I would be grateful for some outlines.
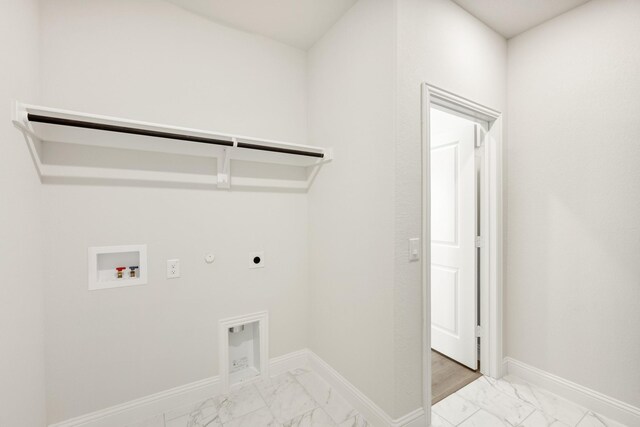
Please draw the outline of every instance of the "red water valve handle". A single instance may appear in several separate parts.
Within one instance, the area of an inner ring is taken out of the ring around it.
[[[118,267],[115,269],[119,272],[120,272],[126,269],[126,267]]]

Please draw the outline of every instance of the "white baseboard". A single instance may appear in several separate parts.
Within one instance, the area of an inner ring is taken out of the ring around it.
[[[107,427],[122,426],[152,417],[171,409],[199,401],[224,392],[224,385],[219,376],[215,376],[137,399],[114,406],[57,423],[49,425],[49,427]],[[308,356],[306,349],[271,359],[269,363],[269,375],[276,375],[307,365]]]
[[[373,426],[380,427],[422,427],[426,426],[426,420],[423,408],[419,408],[404,416],[397,419],[393,419],[381,408],[370,399],[327,363],[309,349],[308,354],[310,368],[321,376],[325,380],[343,397],[363,415]]]
[[[303,349],[278,357],[271,359],[269,369],[269,375],[273,377],[289,371],[306,366],[308,362],[308,349]]]
[[[423,408],[419,408],[397,419],[393,420],[393,427],[423,427],[427,426],[426,414]]]
[[[171,408],[175,408],[219,394],[223,392],[223,386],[219,377],[215,376],[147,396],[74,418],[50,425],[48,427],[107,427],[122,426],[154,416]]]
[[[224,385],[219,376],[215,376],[137,399],[104,409],[50,425],[48,427],[107,427],[122,426],[152,417],[171,409],[199,401],[224,392]],[[341,395],[351,404],[375,427],[426,427],[426,421],[424,409],[419,408],[404,416],[393,420],[387,413],[318,356],[308,349],[303,349],[269,360],[269,375],[273,376],[281,374],[287,371],[307,366],[312,369],[327,381]]]
[[[508,373],[574,402],[592,411],[629,426],[640,426],[640,408],[631,405],[565,379],[509,357],[504,359],[504,367],[503,372]]]

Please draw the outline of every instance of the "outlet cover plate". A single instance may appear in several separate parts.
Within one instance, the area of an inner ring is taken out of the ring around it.
[[[178,278],[180,277],[180,263],[179,259],[170,259],[168,260],[167,261],[167,273],[166,277],[169,279]]]

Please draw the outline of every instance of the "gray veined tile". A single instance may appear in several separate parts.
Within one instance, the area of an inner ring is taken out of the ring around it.
[[[617,422],[595,413],[588,412],[584,417],[577,425],[577,427],[626,427],[622,424]]]
[[[282,427],[282,424],[278,422],[268,408],[265,407],[253,412],[247,414],[223,424],[224,427]]]
[[[254,385],[250,384],[239,388],[233,389],[229,394],[217,396],[205,400],[195,404],[186,405],[182,407],[169,411],[165,414],[167,427],[199,427],[203,426],[212,427],[219,426],[225,422],[244,415],[266,406]]]
[[[475,381],[455,393],[488,412],[512,425],[518,425],[523,421],[534,411],[534,407],[523,401],[510,396],[500,391],[487,381],[484,376]]]
[[[323,409],[319,408],[315,409],[294,419],[284,423],[284,427],[335,427],[336,425]]]
[[[511,381],[508,376],[498,380],[488,377],[483,378],[492,386],[510,396],[530,404],[535,407],[538,407],[538,402],[529,384],[524,382],[515,382],[512,377]]]
[[[436,413],[452,424],[457,425],[472,415],[479,410],[479,407],[455,393],[442,400],[432,407],[432,412]]]
[[[305,389],[335,422],[339,424],[352,418],[357,415],[357,411],[325,381],[318,375],[312,371],[308,373],[297,377],[298,382],[302,384]]]
[[[269,406],[271,402],[277,395],[277,394],[282,392],[293,384],[298,384],[293,375],[288,372],[265,380],[260,380],[254,383],[260,394]]]
[[[267,380],[263,380],[256,383],[256,387],[275,417],[281,422],[285,422],[293,419],[310,411],[318,406],[301,384],[297,382],[294,376],[289,373],[286,373]]]
[[[450,423],[436,413],[432,412],[431,419],[431,427],[455,427]]]
[[[223,424],[230,420],[235,419],[250,413],[266,406],[257,389],[253,384],[250,384],[233,390],[227,395],[223,397],[219,407],[219,418]]]
[[[519,427],[572,427],[567,424],[555,419],[539,410],[536,410],[527,418],[521,423]]]
[[[494,380],[488,379],[494,387],[531,405],[552,418],[560,421],[571,426],[575,426],[586,413],[586,409],[574,403],[564,399],[556,395],[526,382],[516,377],[508,376],[501,380]]]
[[[126,427],[165,427],[164,417],[161,413],[160,415],[147,419],[127,425]]]
[[[373,427],[368,422],[362,415],[358,413],[355,417],[350,418],[350,419],[339,424],[339,427]]]
[[[171,420],[167,419],[165,422],[165,427],[185,427],[189,426],[190,418],[188,414],[172,418]],[[217,421],[219,420],[212,420],[212,422],[206,426],[210,427],[219,427],[223,425]]]
[[[326,402],[321,406],[330,417],[338,424],[343,422],[357,415],[357,410],[350,405],[347,401],[334,390],[332,390]]]
[[[310,369],[306,368],[302,367],[304,368],[298,368],[290,371],[290,372],[293,376],[297,376],[305,374],[312,371]]]
[[[475,413],[469,418],[459,425],[459,427],[513,427],[509,423],[502,419],[486,411],[481,409]]]
[[[218,416],[219,407],[222,400],[222,396],[218,396],[193,404],[185,405],[179,408],[168,411],[165,414],[166,427],[201,427],[199,426],[216,427],[222,425]]]
[[[297,381],[301,384],[313,399],[321,406],[326,404],[332,392],[332,387],[327,382],[314,372],[308,372],[296,377]]]

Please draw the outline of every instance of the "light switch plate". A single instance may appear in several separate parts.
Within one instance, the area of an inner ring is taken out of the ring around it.
[[[409,261],[418,261],[420,258],[420,238],[413,238],[409,239]]]

